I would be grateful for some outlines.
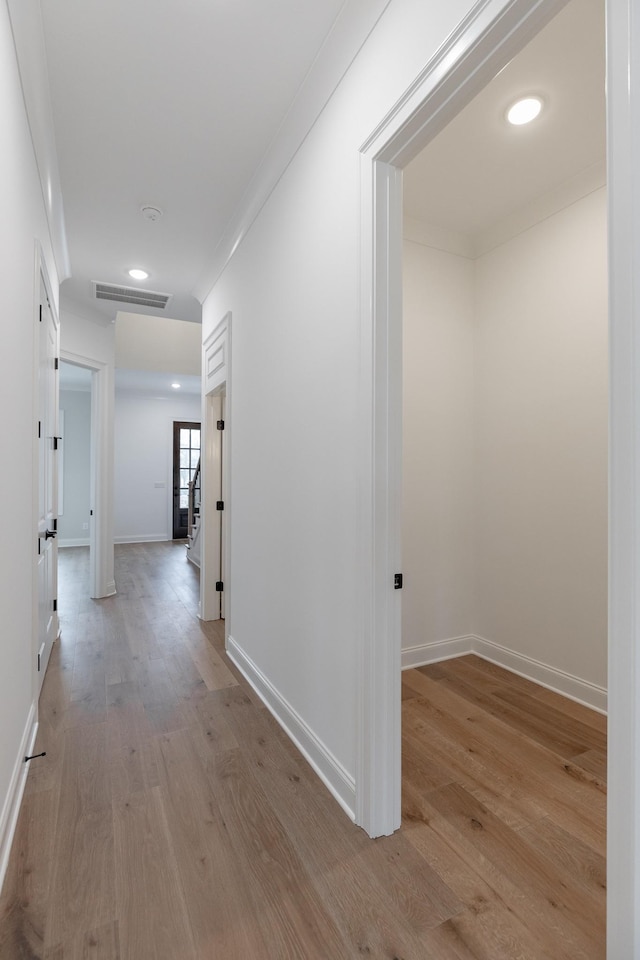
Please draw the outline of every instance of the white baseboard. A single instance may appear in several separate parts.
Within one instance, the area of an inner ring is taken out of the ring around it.
[[[350,818],[355,820],[355,781],[290,704],[286,701],[252,660],[238,645],[230,635],[227,641],[227,653],[275,718],[309,763]]]
[[[530,657],[516,652],[479,636],[471,635],[402,649],[402,669],[408,669],[472,653],[484,659],[606,715],[607,709],[607,689],[577,677]]]
[[[88,538],[67,538],[63,539],[58,539],[58,548],[72,547],[89,546],[90,542]]]
[[[114,536],[114,543],[121,544],[136,543],[159,542],[165,542],[173,539],[165,534],[149,534],[133,535]]]
[[[406,648],[401,650],[401,662],[403,670],[425,665],[465,655],[474,652],[475,636],[469,635]]]
[[[38,726],[37,720],[36,704],[32,703],[18,751],[9,787],[0,816],[0,892],[4,881],[28,772],[28,764],[24,762],[24,757],[32,754]]]

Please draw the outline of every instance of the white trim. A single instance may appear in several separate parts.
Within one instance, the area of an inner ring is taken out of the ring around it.
[[[232,497],[231,473],[232,409],[232,313],[228,311],[202,343],[202,422],[201,449],[204,453],[201,465],[202,487],[200,532],[200,600],[198,616],[206,621],[220,618],[220,604],[215,582],[220,578],[224,583],[224,613],[226,638],[231,630],[231,599],[232,593],[231,566],[231,539]],[[224,519],[214,507],[215,499],[224,499]],[[220,436],[215,427],[215,420],[220,416],[224,421],[225,427]],[[219,488],[219,459],[222,455],[222,490],[219,496],[215,493]],[[222,535],[222,566],[217,549]]]
[[[23,795],[28,773],[28,764],[24,761],[25,756],[32,754],[36,738],[38,726],[36,705],[34,701],[30,708],[15,762],[13,771],[0,818],[0,893],[3,886]]]
[[[474,654],[485,660],[498,665],[514,673],[603,714],[607,714],[607,692],[606,688],[588,681],[476,635],[470,635],[407,648],[402,651],[402,670],[438,662],[469,654]]]
[[[67,547],[74,547],[89,546],[91,541],[87,538],[65,538],[67,539],[58,540],[58,548],[63,549]]]
[[[227,640],[227,653],[291,740],[292,740],[343,809],[353,821],[355,817],[355,782],[342,765],[297,712],[282,696],[252,660],[239,646],[230,635]]]
[[[607,122],[610,355],[609,610],[609,719],[607,865],[607,956],[613,960],[640,957],[640,812],[640,656],[640,508],[640,303],[637,266],[640,256],[640,194],[637,183],[640,169],[640,38],[635,0],[607,0]]]
[[[476,638],[472,635],[467,635],[403,648],[401,652],[402,671],[459,657],[476,652],[474,647]]]

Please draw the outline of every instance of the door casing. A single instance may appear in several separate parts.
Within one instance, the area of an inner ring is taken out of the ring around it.
[[[58,446],[59,442],[58,419],[59,324],[51,289],[43,264],[39,270],[38,287],[38,323],[36,340],[38,344],[38,401],[37,405],[38,427],[37,484],[38,488],[36,585],[37,601],[37,615],[34,633],[36,639],[35,660],[36,697],[41,690],[53,644],[58,637],[59,627],[57,608],[57,522]]]

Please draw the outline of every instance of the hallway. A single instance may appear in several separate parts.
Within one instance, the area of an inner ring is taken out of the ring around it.
[[[221,625],[197,620],[197,571],[185,561],[184,545],[169,542],[116,546],[117,597],[99,601],[87,600],[87,551],[83,547],[60,550],[62,638],[55,646],[42,695],[37,751],[48,755],[32,761],[1,905],[0,960],[254,960],[340,960],[364,956],[408,960],[598,959],[604,956],[604,786],[598,775],[604,748],[604,718],[473,658],[405,673],[404,728],[405,745],[404,828],[399,834],[372,842],[354,827],[224,655]]]

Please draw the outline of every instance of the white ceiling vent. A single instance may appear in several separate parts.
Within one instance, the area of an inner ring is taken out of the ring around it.
[[[95,298],[99,300],[105,300],[155,308],[163,311],[171,299],[171,294],[162,293],[99,282],[94,281]]]

